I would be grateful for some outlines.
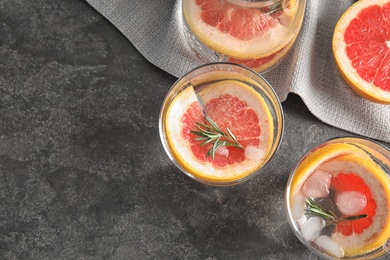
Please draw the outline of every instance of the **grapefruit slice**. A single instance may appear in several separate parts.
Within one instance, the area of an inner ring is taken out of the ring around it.
[[[290,193],[289,200],[292,210],[301,204],[301,200],[297,199],[298,195],[302,194],[302,190],[306,181],[318,171],[323,171],[332,175],[330,187],[336,200],[346,193],[357,194],[364,197],[364,205],[360,205],[359,212],[351,215],[367,214],[367,218],[350,221],[346,221],[337,223],[335,231],[331,234],[331,239],[344,249],[345,256],[350,257],[366,254],[375,250],[385,244],[390,235],[390,181],[386,171],[381,168],[378,163],[374,162],[372,156],[378,157],[378,153],[362,144],[342,143],[332,143],[320,146],[304,157],[299,165],[296,169],[293,177],[290,183]],[[347,202],[347,209],[339,208],[340,212],[348,212],[350,206]],[[345,205],[345,201],[339,204]],[[340,207],[337,201],[335,203]],[[384,159],[383,155],[380,160]]]
[[[294,0],[284,7],[283,11],[271,14],[256,8],[245,8],[232,4],[227,1],[215,0],[187,0],[183,2],[183,11],[188,25],[192,32],[207,46],[219,53],[239,59],[258,58],[266,57],[281,50],[296,37],[296,33],[288,33],[297,9],[298,4]]]
[[[332,44],[334,57],[341,74],[351,88],[363,97],[374,102],[386,104],[390,104],[390,0],[360,0],[348,8],[338,21],[334,31]]]
[[[358,192],[364,195],[366,199],[366,204],[359,214],[367,214],[368,217],[352,221],[338,222],[335,232],[331,236],[334,241],[344,249],[346,256],[352,256],[363,255],[372,251],[384,245],[390,236],[390,181],[386,172],[369,157],[352,154],[347,154],[330,160],[321,165],[320,169],[327,171],[333,175],[331,189],[336,190],[336,197],[338,192],[353,191]]]
[[[173,156],[179,165],[189,173],[202,180],[217,182],[229,182],[246,177],[261,167],[268,159],[273,137],[274,126],[271,114],[263,97],[251,87],[239,81],[230,79],[211,84],[196,94],[192,87],[188,87],[178,94],[172,101],[167,111],[165,124],[167,141]],[[221,151],[216,151],[214,159],[206,156],[212,144],[202,146],[200,141],[194,140],[199,137],[190,131],[197,130],[195,122],[206,122],[201,106],[196,95],[200,96],[205,105],[206,114],[218,125],[221,130],[230,129],[244,149],[227,146]]]

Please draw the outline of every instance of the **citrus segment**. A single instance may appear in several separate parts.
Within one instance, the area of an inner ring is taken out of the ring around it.
[[[261,167],[267,158],[271,146],[273,135],[273,120],[265,101],[259,93],[244,83],[233,80],[225,80],[208,85],[196,94],[192,87],[188,87],[173,98],[166,117],[166,135],[170,149],[177,162],[186,170],[193,175],[204,180],[219,181],[232,181],[246,176]],[[206,122],[198,97],[205,103],[204,111],[219,127],[223,131],[229,128],[244,149],[227,146],[216,151],[214,159],[206,156],[212,145],[201,145],[201,141],[196,140],[197,136],[190,131],[197,130],[195,122]],[[261,152],[261,158],[252,159],[248,154],[248,150],[254,149]]]
[[[366,218],[350,221],[339,222],[336,227],[336,232],[340,232],[345,236],[349,236],[355,233],[360,234],[367,228],[372,224],[372,218],[376,212],[376,205],[375,201],[372,197],[370,189],[365,183],[363,179],[357,175],[353,173],[347,173],[341,172],[332,178],[332,188],[338,193],[353,191],[363,195],[365,200],[365,205],[360,212],[356,212],[356,215],[361,214],[367,214]]]
[[[332,44],[336,63],[342,75],[353,90],[362,96],[372,101],[386,104],[390,104],[390,4],[390,0],[361,0],[352,5],[342,16],[335,27]]]
[[[260,9],[250,8],[250,9],[241,7],[225,2],[218,0],[196,0],[196,4],[200,6],[200,17],[208,25],[215,27],[221,31],[241,40],[249,40],[255,38],[259,33],[263,33],[269,29],[275,26],[279,23],[277,19],[272,16],[262,12]]]

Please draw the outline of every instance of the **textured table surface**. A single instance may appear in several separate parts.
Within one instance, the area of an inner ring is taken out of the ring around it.
[[[81,0],[53,1],[49,0],[0,0],[0,259],[316,259],[294,236],[285,218],[283,196],[289,173],[302,154],[313,146],[330,138],[351,134],[324,124],[312,116],[297,96],[290,96],[283,104],[285,115],[285,133],[280,149],[262,174],[241,185],[225,188],[215,188],[196,183],[176,169],[164,152],[158,135],[158,114],[164,95],[176,79],[152,65],[106,20],[85,2]]]

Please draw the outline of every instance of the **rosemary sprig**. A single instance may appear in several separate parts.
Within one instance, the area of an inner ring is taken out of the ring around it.
[[[332,212],[324,208],[313,199],[314,198],[309,197],[305,199],[306,206],[307,206],[305,210],[305,215],[314,216],[320,217],[326,220],[335,221],[336,219],[336,215]]]
[[[345,221],[351,221],[360,219],[365,218],[369,215],[363,214],[351,216],[343,217],[337,217],[332,211],[328,210],[327,210],[318,203],[312,198],[311,199],[310,197],[305,199],[306,206],[307,206],[305,210],[305,215],[312,216],[316,216],[325,219],[327,223],[327,225],[334,224]]]
[[[214,159],[217,148],[221,146],[231,146],[239,148],[244,149],[242,145],[238,142],[236,138],[229,128],[226,128],[227,133],[223,132],[213,120],[206,115],[205,118],[209,125],[201,122],[196,122],[196,126],[199,131],[190,131],[194,134],[201,137],[195,138],[196,141],[203,141],[201,145],[202,146],[210,143],[214,145],[211,148],[206,155],[206,157],[212,156],[212,159]]]

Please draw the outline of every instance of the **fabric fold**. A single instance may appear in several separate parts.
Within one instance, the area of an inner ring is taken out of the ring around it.
[[[325,123],[352,133],[383,141],[390,142],[390,106],[373,103],[362,98],[349,88],[341,76],[334,61],[331,44],[334,27],[342,13],[355,1],[351,0],[342,0],[335,4],[331,1],[321,1],[307,0],[305,17],[301,31],[295,45],[288,55],[272,70],[262,74],[266,79],[273,86],[281,101],[285,100],[290,92],[300,96],[312,114]],[[181,0],[151,0],[147,1],[129,0],[115,0],[111,1],[97,0],[85,0],[114,25],[135,47],[147,60],[161,69],[177,77],[202,64],[187,44],[183,30],[181,7]]]

